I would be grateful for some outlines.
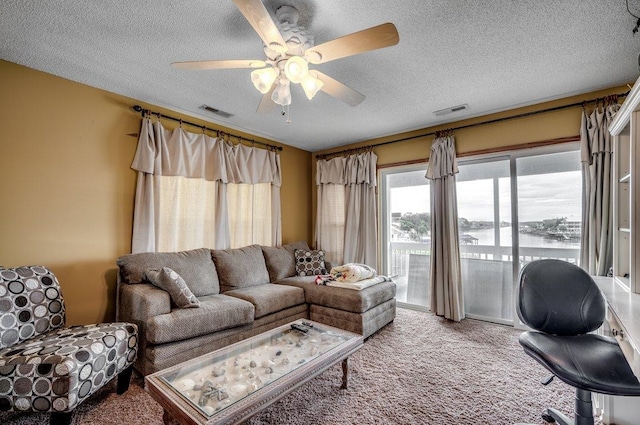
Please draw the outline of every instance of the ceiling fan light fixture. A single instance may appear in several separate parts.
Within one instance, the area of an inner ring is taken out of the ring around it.
[[[313,64],[319,63],[322,59],[322,54],[318,52],[313,50],[309,50],[305,52],[305,58],[311,63],[315,63]]]
[[[264,61],[256,60],[257,61],[252,61],[249,63],[249,67],[254,68],[262,68],[266,66],[266,64]]]
[[[288,50],[288,46],[286,44],[284,45],[278,42],[270,42],[268,46],[269,48],[270,49],[277,53],[284,53]]]
[[[305,59],[299,56],[291,56],[286,62],[284,66],[284,71],[287,77],[291,82],[296,83],[301,83],[308,74],[308,65]]]
[[[291,104],[291,99],[290,84],[288,80],[281,78],[279,81],[277,86],[271,95],[271,99],[277,104],[282,106],[286,106]]]
[[[251,80],[255,87],[259,91],[263,94],[268,93],[279,74],[277,69],[273,67],[268,67],[266,68],[258,69],[251,72]]]
[[[324,82],[317,78],[317,74],[311,72],[305,77],[301,83],[301,85],[308,99],[311,100],[323,86]]]

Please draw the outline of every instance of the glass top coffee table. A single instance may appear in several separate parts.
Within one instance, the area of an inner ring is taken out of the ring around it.
[[[177,422],[181,424],[230,424],[241,423],[291,392],[337,363],[342,362],[342,388],[347,388],[349,356],[363,346],[363,336],[307,320],[298,320],[291,323],[147,376],[145,380],[145,389],[164,409],[164,424]]]

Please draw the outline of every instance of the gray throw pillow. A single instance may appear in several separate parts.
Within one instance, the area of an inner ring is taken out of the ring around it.
[[[290,243],[283,246],[276,246],[272,247],[268,246],[261,246],[269,274],[270,282],[275,282],[281,279],[297,275],[296,274],[296,263],[294,253],[296,249],[306,250],[310,249],[305,241],[299,241],[294,243]]]
[[[190,290],[181,276],[170,268],[164,267],[160,269],[149,269],[145,271],[146,280],[169,293],[171,299],[178,308],[186,308],[199,307],[199,301]]]

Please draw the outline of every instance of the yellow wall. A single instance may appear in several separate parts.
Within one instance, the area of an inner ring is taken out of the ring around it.
[[[574,136],[579,135],[581,106],[538,114],[454,131],[457,154],[462,155],[477,151]],[[337,148],[315,152],[312,158],[312,163],[315,168],[315,154],[323,154],[361,146],[376,144],[440,130],[463,126],[570,104],[603,97],[607,95],[625,93],[630,89],[626,86],[622,86],[562,99],[475,118],[422,129],[410,132],[374,139]],[[376,147],[372,150],[378,155],[378,166],[428,157],[434,136],[427,136],[411,140]],[[590,103],[586,109],[591,110],[594,105]],[[625,99],[621,98],[620,103]]]
[[[0,265],[7,267],[40,264],[51,267],[61,283],[67,309],[67,323],[74,324],[113,320],[115,308],[116,257],[130,252],[135,176],[130,166],[135,151],[137,138],[141,120],[140,115],[130,108],[135,104],[176,117],[269,143],[273,142],[168,111],[131,99],[0,60]],[[311,242],[311,201],[308,189],[311,184],[310,153],[286,145],[281,153],[283,183],[281,191],[282,203],[283,243],[303,239]]]

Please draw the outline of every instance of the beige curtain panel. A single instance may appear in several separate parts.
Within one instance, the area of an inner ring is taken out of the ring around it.
[[[583,188],[583,207],[580,264],[589,274],[602,276],[606,275],[613,262],[613,184],[612,179],[613,167],[613,138],[609,132],[608,128],[615,114],[621,106],[613,99],[605,99],[605,104],[601,107],[596,106],[595,110],[589,114],[583,109],[580,135]]]
[[[372,151],[360,154],[318,161],[316,174],[317,194],[316,246],[326,251],[329,261],[337,265],[351,262],[367,264],[373,268],[377,268],[377,207],[375,195],[377,180],[376,173],[377,157]]]
[[[460,321],[465,318],[463,297],[458,230],[458,220],[455,176],[458,172],[455,149],[454,138],[451,134],[434,139],[432,146],[427,171],[425,177],[432,180],[431,189],[431,311],[440,316],[456,321]]]
[[[262,244],[269,238],[270,245],[281,244],[281,221],[280,198],[281,172],[279,155],[272,151],[241,145],[232,145],[219,138],[213,138],[205,134],[188,133],[180,127],[170,131],[163,127],[160,121],[154,121],[144,117],[132,168],[138,172],[134,213],[132,252],[172,251],[204,247],[222,249],[231,247],[231,221],[243,224],[251,221],[249,216],[244,220],[229,220],[228,185],[253,185],[251,191],[243,190],[255,199],[264,198],[264,188],[269,191],[270,215],[268,222],[268,237],[259,237]],[[244,207],[231,211],[234,215],[251,214],[251,210]],[[263,209],[269,205],[252,205],[252,209]],[[235,204],[247,205],[247,201]]]

